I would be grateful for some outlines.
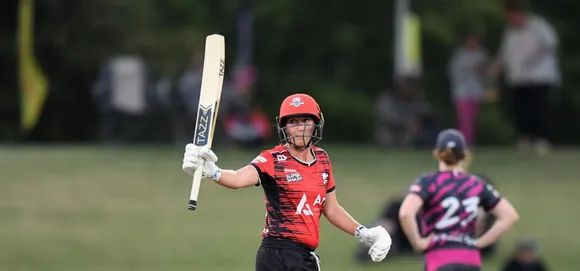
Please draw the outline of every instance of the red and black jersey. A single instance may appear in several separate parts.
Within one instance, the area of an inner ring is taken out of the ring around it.
[[[315,160],[309,163],[301,161],[290,154],[284,146],[280,145],[272,149],[264,151],[250,163],[258,170],[261,185],[265,191],[266,217],[265,227],[262,233],[262,237],[285,239],[316,249],[319,244],[319,224],[327,194],[334,191],[335,187],[330,160],[327,154],[323,149],[316,147],[311,147]]]

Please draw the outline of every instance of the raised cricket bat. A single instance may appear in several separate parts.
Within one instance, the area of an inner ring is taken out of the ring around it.
[[[225,71],[225,41],[224,36],[218,34],[214,34],[206,37],[204,62],[200,96],[193,143],[197,146],[202,147],[204,146],[211,147],[218,113]],[[202,168],[200,167],[194,173],[188,207],[189,210],[196,210],[202,175]]]

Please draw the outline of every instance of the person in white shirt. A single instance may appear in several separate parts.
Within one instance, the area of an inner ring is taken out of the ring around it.
[[[497,58],[489,71],[491,76],[496,77],[502,70],[505,75],[506,82],[513,96],[513,110],[515,115],[518,138],[518,144],[522,149],[533,143],[537,151],[541,153],[546,152],[549,147],[547,139],[547,123],[548,97],[551,90],[560,84],[560,73],[556,54],[559,43],[556,31],[544,18],[528,12],[518,0],[506,0],[505,13],[509,24],[505,30]]]

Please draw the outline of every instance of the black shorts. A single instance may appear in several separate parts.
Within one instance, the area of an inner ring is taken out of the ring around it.
[[[441,267],[436,270],[438,271],[480,271],[480,267],[471,265],[461,264],[449,264],[447,265],[441,266]]]
[[[278,246],[263,242],[258,251],[256,256],[255,271],[320,271],[320,262],[318,257],[313,250],[300,248],[299,246]]]

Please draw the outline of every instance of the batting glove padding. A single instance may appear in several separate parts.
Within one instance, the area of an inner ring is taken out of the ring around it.
[[[217,182],[221,176],[221,170],[216,164],[218,158],[212,150],[206,147],[199,147],[191,143],[186,145],[183,161],[182,168],[185,172],[193,176],[193,175],[197,168],[202,167],[202,174],[204,178],[209,178]]]
[[[355,236],[358,240],[366,245],[370,248],[368,253],[374,262],[379,262],[383,260],[389,252],[392,242],[392,240],[388,232],[381,226],[377,226],[369,229],[363,226],[361,226],[355,230]]]

